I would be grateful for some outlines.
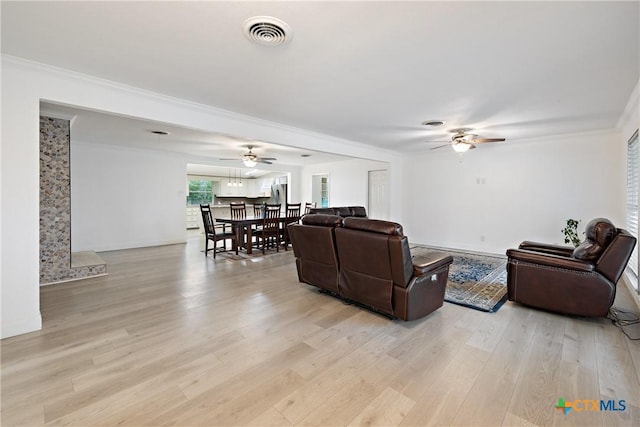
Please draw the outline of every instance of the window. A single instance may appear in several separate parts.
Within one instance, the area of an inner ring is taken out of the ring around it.
[[[321,180],[321,207],[323,208],[327,208],[329,203],[328,198],[328,178],[326,177],[322,177]]]
[[[638,239],[638,213],[639,171],[640,153],[638,135],[637,130],[628,142],[627,159],[627,203],[626,226],[627,230]],[[634,285],[636,290],[640,290],[638,286],[638,252],[637,245],[633,252],[628,265],[631,270],[634,274],[636,279]]]
[[[329,206],[329,174],[312,174],[312,201],[317,207],[324,208]]]
[[[213,185],[212,181],[208,180],[195,180],[189,179],[189,193],[187,197],[187,205],[197,205],[206,203],[211,204],[213,201]]]

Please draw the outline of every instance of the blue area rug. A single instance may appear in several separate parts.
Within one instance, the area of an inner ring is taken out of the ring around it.
[[[412,257],[417,258],[429,252],[442,252],[453,256],[453,262],[450,267],[448,281],[445,293],[445,301],[487,312],[495,312],[503,305],[507,298],[506,277],[506,258],[468,253],[456,251],[436,249],[424,246],[411,246]]]

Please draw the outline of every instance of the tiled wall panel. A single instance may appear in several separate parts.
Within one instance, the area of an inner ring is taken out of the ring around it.
[[[71,268],[71,222],[70,175],[70,122],[66,120],[41,116],[40,121],[40,285],[106,274],[106,265],[101,265],[76,268]]]

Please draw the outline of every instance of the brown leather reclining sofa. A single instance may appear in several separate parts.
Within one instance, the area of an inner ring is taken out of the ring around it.
[[[603,218],[597,218],[589,222],[585,230],[586,240],[576,248],[526,241],[521,243],[518,249],[507,250],[508,292],[509,300],[530,306],[569,315],[605,317],[614,301],[617,282],[620,278],[635,246],[636,239],[625,230],[617,228],[608,220]]]
[[[344,218],[349,217],[360,217],[365,218],[367,217],[367,213],[365,208],[361,206],[348,206],[344,207],[339,207],[317,208],[311,208],[309,213],[314,214],[321,214],[336,215]]]
[[[422,259],[412,259],[407,238],[403,233],[401,225],[393,222],[354,217],[343,218],[337,215],[309,214],[302,217],[302,224],[290,224],[289,231],[293,245],[299,281],[318,287],[334,295],[360,304],[390,316],[406,320],[412,320],[424,317],[443,305],[445,289],[452,257],[441,253],[433,253]]]

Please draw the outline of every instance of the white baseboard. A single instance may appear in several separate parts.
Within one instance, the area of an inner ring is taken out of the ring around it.
[[[38,315],[32,318],[9,322],[3,321],[1,327],[0,338],[7,338],[23,334],[36,331],[42,329],[42,319],[40,314],[38,311]]]
[[[108,273],[105,273],[101,274],[96,274],[88,276],[73,278],[58,281],[41,284],[40,283],[40,287],[42,287],[59,284],[88,279],[106,276],[108,275]]]
[[[160,246],[179,244],[183,244],[187,243],[187,239],[178,239],[174,240],[168,240],[149,242],[129,242],[122,244],[117,245],[101,246],[96,247],[90,250],[92,251],[97,252],[104,252],[120,250],[142,248]]]
[[[622,281],[627,288],[631,296],[633,301],[636,305],[639,311],[640,311],[640,296],[627,276],[628,274],[626,271],[622,276]]]

